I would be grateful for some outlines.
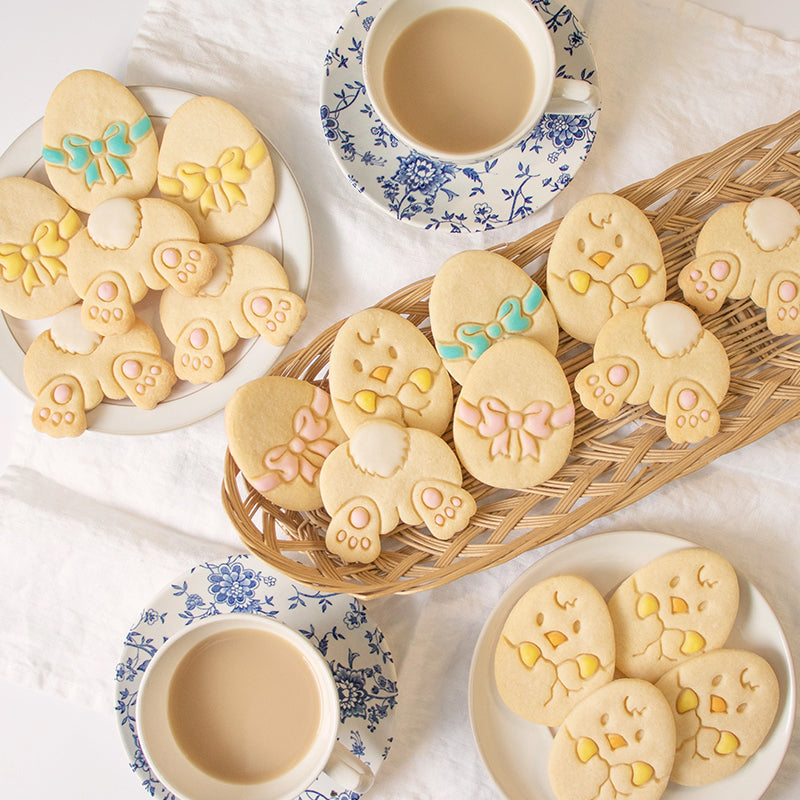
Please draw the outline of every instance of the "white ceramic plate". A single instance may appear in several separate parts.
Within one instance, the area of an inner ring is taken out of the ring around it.
[[[671,551],[696,545],[680,538],[651,532],[615,532],[595,535],[563,546],[544,557],[519,577],[504,594],[485,624],[478,639],[471,666],[469,689],[470,713],[474,736],[481,756],[500,790],[510,800],[556,800],[549,784],[547,765],[553,734],[550,728],[527,722],[510,711],[501,700],[493,676],[494,653],[501,629],[511,608],[529,588],[550,576],[565,573],[578,575],[590,581],[606,597],[630,574],[653,559]],[[718,800],[724,798],[755,800],[763,794],[780,766],[791,738],[795,707],[795,684],[790,652],[780,624],[760,592],[739,574],[740,607],[732,632],[726,645],[751,650],[766,658],[777,674],[781,691],[780,702],[773,728],[757,753],[737,772],[722,781],[703,787],[685,787],[670,782],[662,800]]]
[[[88,428],[95,431],[119,434],[147,434],[176,429],[204,419],[222,409],[234,390],[243,384],[265,374],[276,361],[283,350],[257,338],[242,341],[225,356],[226,374],[216,383],[197,386],[180,380],[168,398],[152,410],[140,410],[128,401],[105,401],[87,414]],[[312,243],[307,209],[299,187],[283,157],[262,134],[269,148],[275,172],[276,192],[273,212],[260,228],[241,241],[266,249],[283,264],[293,292],[306,298],[311,280],[312,260]],[[29,399],[22,371],[24,355],[34,338],[49,326],[49,319],[25,322],[0,312],[0,371]],[[49,186],[41,155],[42,141],[42,120],[38,120],[19,137],[0,158],[0,177],[16,175],[31,178]],[[179,106],[195,95],[184,91],[159,87],[130,87],[149,115],[159,138],[169,118]],[[155,329],[162,343],[162,356],[169,360],[174,348],[163,333],[158,317],[158,292],[151,292],[136,307],[137,314]]]

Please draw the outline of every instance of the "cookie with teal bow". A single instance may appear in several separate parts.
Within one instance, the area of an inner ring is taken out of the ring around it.
[[[541,288],[515,263],[496,253],[470,249],[454,255],[442,265],[433,280],[429,302],[431,329],[439,353],[447,370],[456,381],[463,384],[473,364],[494,343],[512,336],[525,336],[537,341],[554,355],[557,349],[559,332],[556,316]]]
[[[53,90],[46,108],[43,123],[43,158],[48,178],[56,191],[76,210],[90,212],[105,200],[116,197],[141,198],[149,194],[157,178],[158,143],[149,117],[133,93],[113,77],[95,70],[79,70],[67,76]]]

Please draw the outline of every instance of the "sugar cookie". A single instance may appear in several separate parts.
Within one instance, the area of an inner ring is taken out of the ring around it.
[[[725,348],[712,333],[703,327],[696,315],[687,305],[666,300],[650,308],[638,307],[624,310],[610,319],[601,329],[594,347],[593,362],[576,374],[575,385],[583,405],[602,419],[612,419],[626,402],[636,404],[648,402],[654,411],[666,416],[666,434],[674,443],[698,442],[715,434],[720,426],[719,406],[729,389],[730,367]]]
[[[144,198],[155,184],[157,172],[158,144],[150,119],[132,92],[110,75],[92,70],[80,70],[67,76],[54,89],[47,104],[43,121],[43,156],[47,175],[54,189],[76,210],[88,212],[110,197]]]
[[[262,224],[272,209],[275,190],[273,167],[269,151],[259,132],[241,112],[223,100],[211,97],[196,97],[181,105],[171,117],[164,132],[158,159],[158,186],[162,196],[177,203],[190,213],[199,228],[202,240],[224,243],[246,236]]]
[[[497,342],[478,359],[468,373],[454,411],[453,434],[455,447],[462,464],[475,477],[490,486],[513,489],[532,487],[553,476],[567,460],[573,440],[575,412],[568,381],[556,358],[543,346],[531,338],[515,337]]]
[[[609,601],[609,609],[614,625],[617,647],[616,661],[618,670],[628,676],[654,681],[678,662],[722,646],[728,638],[738,612],[739,590],[736,572],[728,561],[718,554],[703,548],[688,548],[673,551],[646,564],[626,579],[615,591]]]
[[[496,341],[512,336],[532,337],[555,355],[558,343],[558,325],[552,307],[539,286],[517,265],[499,254],[486,251],[473,250],[459,253],[445,261],[433,279],[429,303],[431,330],[439,353],[446,368],[457,382],[463,384],[472,365]]]
[[[68,278],[64,257],[84,225],[77,214],[61,197],[45,186],[29,179],[20,177],[0,178],[0,309],[20,319],[40,319],[58,312],[74,304],[78,298]]]
[[[676,756],[671,778],[677,783],[689,786],[702,786],[724,778],[738,770],[758,749],[769,732],[777,712],[780,691],[777,677],[768,662],[760,656],[747,651],[720,649],[698,656],[674,667],[659,679],[656,686],[665,696],[672,710],[677,730]]]
[[[649,306],[664,300],[666,291],[666,273],[660,242],[649,220],[640,209],[620,196],[609,194],[593,194],[584,198],[571,208],[558,227],[549,253],[547,265],[547,292],[561,327],[577,340],[590,343],[594,342],[602,326],[613,315],[630,307]]]
[[[571,710],[583,699],[613,679],[615,656],[613,627],[605,602],[597,590],[582,577],[561,575],[546,579],[528,590],[515,604],[503,625],[495,652],[494,665],[495,680],[501,698],[512,711],[531,722],[552,726],[560,725]]]
[[[384,418],[413,427],[426,429],[438,435],[444,432],[450,421],[453,399],[452,384],[437,352],[422,332],[408,320],[387,309],[369,308],[352,315],[338,331],[330,355],[330,389],[337,415],[344,430],[349,434],[361,423],[375,418]]]
[[[346,562],[369,563],[377,558],[381,550],[380,537],[392,531],[401,521],[410,525],[426,525],[435,538],[448,539],[466,527],[477,507],[471,495],[461,488],[461,468],[455,455],[442,439],[426,430],[404,427],[389,420],[374,420],[359,426],[349,440],[338,446],[323,463],[320,478],[320,488],[325,509],[332,517],[326,533],[326,548]]]
[[[323,390],[308,382],[281,376],[267,376],[247,383],[237,389],[225,406],[225,426],[230,453],[248,482],[266,497],[283,508],[300,511],[315,509],[322,505],[319,483],[320,468],[325,459],[346,438],[334,414],[329,395]]]
[[[705,314],[717,312],[727,297],[738,299],[749,297],[767,312],[767,324],[771,332],[777,335],[800,333],[800,212],[790,203],[778,197],[762,197],[747,203],[732,203],[717,210],[705,223],[698,236],[696,247],[696,257],[682,269],[677,280],[687,302]]]
[[[209,247],[216,255],[216,266],[210,281],[191,298],[169,288],[163,291],[160,303],[160,317],[166,335],[175,346],[174,361],[175,371],[180,378],[196,384],[220,380],[225,371],[224,354],[233,348],[240,339],[260,336],[274,346],[284,346],[299,328],[307,313],[304,300],[289,290],[289,281],[281,264],[270,254],[262,249],[248,245],[235,245],[230,248],[213,243]]]
[[[662,694],[650,683],[635,679],[620,679],[612,682],[594,692],[574,708],[556,734],[550,753],[548,767],[551,786],[558,800],[575,800],[586,798],[656,800],[663,794],[668,784],[675,754],[675,725],[670,707]]]
[[[138,408],[151,409],[168,395],[177,379],[169,363],[160,358],[160,344],[154,331],[139,318],[126,334],[104,337],[81,326],[80,306],[74,305],[53,317],[51,326],[33,341],[25,356],[23,368],[26,385],[36,401],[32,416],[33,425],[37,430],[55,437],[77,436],[86,429],[86,411],[96,407],[104,398],[121,399],[128,397]]]

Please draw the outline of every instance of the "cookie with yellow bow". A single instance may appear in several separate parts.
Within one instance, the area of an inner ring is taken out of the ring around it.
[[[158,158],[158,188],[163,197],[173,201],[189,212],[199,229],[203,241],[226,243],[244,237],[262,224],[272,209],[275,190],[274,172],[270,153],[260,133],[245,115],[224,100],[211,97],[196,97],[181,105],[171,117],[165,129]]]

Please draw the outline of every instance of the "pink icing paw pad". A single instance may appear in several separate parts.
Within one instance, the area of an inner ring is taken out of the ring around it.
[[[121,275],[108,272],[98,276],[90,285],[83,302],[81,312],[81,322],[85,328],[105,336],[126,333],[134,325],[135,317],[132,300],[128,287]]]
[[[160,275],[177,291],[183,295],[194,296],[210,280],[217,262],[216,253],[207,245],[189,240],[171,240],[163,242],[154,250],[152,258],[153,264]]]
[[[171,365],[160,357],[145,353],[125,353],[116,358],[112,367],[112,371],[114,378],[126,394],[137,407],[144,409],[151,409],[168,396],[177,378]]]
[[[767,308],[767,326],[774,335],[800,334],[800,275],[789,272],[781,272],[773,277],[768,291]]]
[[[217,330],[209,320],[195,320],[186,326],[176,342],[173,362],[177,376],[194,384],[219,381],[225,372],[225,363]]]
[[[277,289],[256,289],[248,292],[243,301],[243,311],[246,319],[256,332],[272,345],[284,346],[297,331],[305,318],[307,313],[305,302],[297,295],[288,291]]]
[[[582,404],[601,419],[609,419],[617,414],[635,386],[639,372],[636,363],[631,359],[624,357],[602,359],[582,369],[575,378],[575,387],[579,394]]]
[[[724,301],[730,294],[738,279],[740,267],[738,258],[731,253],[721,252],[712,252],[697,258],[685,266],[679,275],[678,283],[684,295],[686,302],[703,313],[714,313],[720,309]]]
[[[417,483],[412,489],[412,505],[430,531],[436,538],[446,540],[465,528],[477,508],[474,498],[460,487],[445,481],[433,479],[426,479]]]
[[[33,425],[36,430],[56,438],[78,436],[86,430],[86,422],[83,391],[78,381],[71,376],[62,375],[52,380],[38,395],[32,414]]]
[[[717,433],[720,426],[720,415],[717,407],[707,390],[698,383],[686,380],[675,382],[667,397],[666,430],[669,439],[676,443],[697,443]]]
[[[366,497],[358,497],[346,502],[333,516],[326,532],[326,547],[331,554],[338,555],[344,562],[369,563],[375,560],[381,552],[380,535],[380,512],[374,501]]]

